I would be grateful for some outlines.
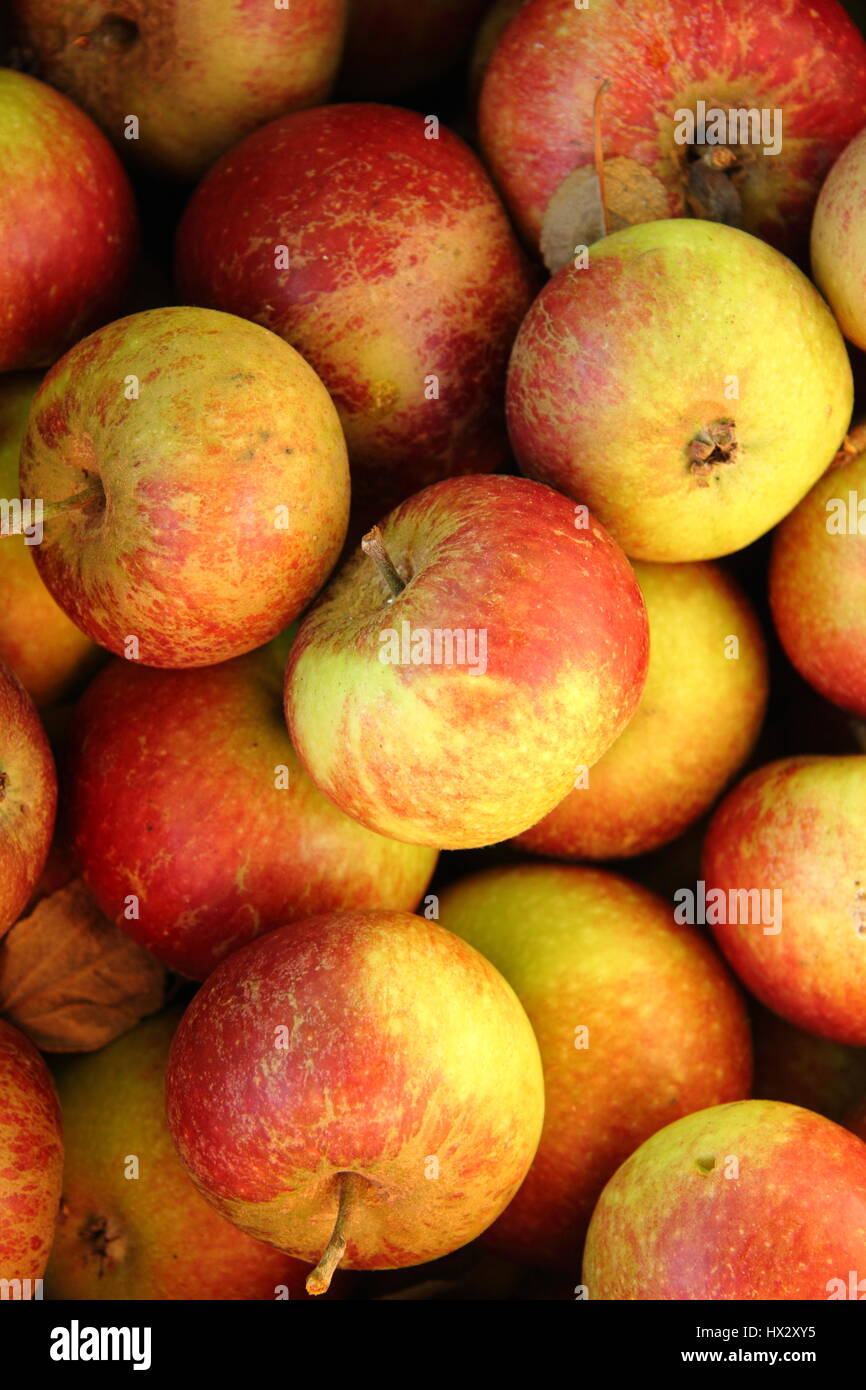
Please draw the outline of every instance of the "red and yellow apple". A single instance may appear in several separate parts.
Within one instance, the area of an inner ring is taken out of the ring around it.
[[[32,702],[15,673],[0,660],[0,938],[4,935],[26,906],[40,878],[52,839],[57,801],[57,782],[53,757],[43,728]]]
[[[554,808],[573,784],[577,766],[597,762],[631,718],[643,688],[648,657],[646,615],[638,584],[623,554],[590,515],[550,489],[513,477],[472,476],[441,481],[405,502],[386,518],[373,550],[352,557],[302,623],[286,671],[286,715],[297,752],[316,784],[346,812],[370,828],[410,843],[450,848],[478,847],[519,833]]]
[[[773,1101],[749,1100],[706,1109],[678,1120],[649,1138],[620,1168],[602,1193],[589,1228],[582,1275],[590,1300],[632,1301],[823,1300],[848,1296],[850,1270],[862,1270],[866,1228],[866,1143],[831,1121],[804,1109]]]
[[[457,136],[417,113],[375,104],[345,104],[292,115],[267,126],[230,151],[205,178],[193,196],[178,230],[176,261],[179,288],[185,300],[249,317],[284,337],[313,365],[335,401],[345,430],[352,467],[353,501],[362,521],[371,524],[412,493],[448,475],[495,470],[508,456],[502,411],[506,358],[532,293],[529,274],[501,204],[477,158]]]
[[[518,1193],[484,1238],[496,1251],[518,1262],[574,1271],[589,1218],[602,1187],[621,1163],[649,1135],[682,1114],[749,1095],[751,1060],[749,1029],[743,1001],[720,959],[695,929],[676,927],[668,904],[621,877],[591,869],[523,864],[488,870],[457,881],[440,895],[440,923],[476,948],[504,974],[522,1002],[538,1039],[544,1071],[546,1099],[545,1124],[536,1158]]]
[[[119,655],[155,666],[181,667],[213,664],[250,650],[273,638],[311,601],[339,555],[347,527],[349,488],[345,443],[334,406],[314,372],[290,346],[258,326],[226,314],[196,308],[172,307],[139,313],[117,321],[77,345],[46,377],[33,402],[21,453],[21,496],[45,501],[44,540],[34,550],[38,572],[61,607],[90,638]]]
[[[726,225],[685,219],[648,222],[610,235],[592,246],[587,264],[564,266],[544,288],[521,326],[510,360],[507,395],[509,433],[521,470],[589,506],[631,557],[663,562],[711,559],[743,548],[772,527],[796,505],[832,461],[849,425],[853,396],[852,376],[842,336],[821,296],[794,264],[764,242]]]
[[[240,0],[114,0],[102,5],[89,0],[11,0],[18,41],[41,75],[85,109],[123,152],[160,173],[187,179],[197,178],[212,161],[252,129],[291,109],[318,104],[327,96],[341,52],[346,14],[345,0],[272,0],[256,5]]]
[[[72,723],[66,780],[67,820],[75,853],[88,886],[105,914],[173,969],[202,979],[229,953],[261,933],[302,917],[345,908],[411,910],[417,905],[435,867],[437,851],[384,839],[345,815],[313,786],[292,748],[282,711],[282,678],[289,642],[282,639],[228,663],[186,671],[157,670],[115,660],[100,673],[81,700]]]
[[[765,644],[753,609],[733,581],[717,566],[709,564],[656,565],[635,562],[634,569],[646,603],[650,634],[650,659],[646,684],[636,713],[620,737],[580,783],[542,821],[516,838],[521,848],[554,857],[603,859],[642,854],[676,838],[708,808],[748,755],[757,737],[766,705],[768,684]]]
[[[866,223],[866,131],[861,131],[839,156],[823,184],[815,209],[811,232],[811,256],[813,273],[846,337],[859,348],[866,348],[866,263],[862,249]]]
[[[437,1258],[475,1238],[501,1213],[527,1173],[538,1143],[543,1113],[543,1084],[538,1048],[530,1023],[509,985],[485,958],[438,924],[402,913],[370,912],[320,916],[273,931],[228,957],[204,983],[182,1019],[173,1043],[167,1073],[167,1113],[174,1140],[200,1191],[246,1232],[318,1267],[306,1282],[310,1293],[322,1292],[335,1268],[396,1268]]]
[[[53,1080],[39,1052],[18,1030],[0,1018],[0,1279],[7,1281],[37,1280],[42,1278],[54,1235],[63,1169],[63,1146],[60,1111]],[[33,1286],[12,1285],[12,1297],[41,1297]]]
[[[117,311],[135,258],[138,236],[135,204],[127,176],[104,136],[79,108],[48,86],[20,72],[0,68],[0,161],[4,186],[0,209],[0,372],[50,366],[69,346]]]

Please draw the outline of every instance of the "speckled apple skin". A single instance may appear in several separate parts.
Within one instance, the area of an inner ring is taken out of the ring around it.
[[[337,1211],[339,1173],[355,1173],[367,1183],[348,1224],[347,1268],[396,1268],[436,1258],[471,1241],[501,1212],[526,1174],[541,1134],[543,1086],[538,1047],[530,1023],[509,985],[485,958],[434,922],[399,913],[341,913],[307,920],[270,933],[228,958],[205,983],[186,1012],[172,1046],[167,1075],[167,1114],[180,1154],[203,1193],[244,1230],[314,1264],[329,1240]]]
[[[53,1239],[60,1195],[63,1155],[60,1110],[53,1081],[40,1053],[17,1029],[0,1019],[0,1279],[40,1279],[43,1275]]]
[[[815,210],[811,233],[811,262],[816,281],[827,298],[845,336],[859,348],[866,348],[866,259],[862,248],[866,231],[866,132],[861,132],[850,143],[835,162],[822,187]]]
[[[0,157],[4,186],[0,212],[0,239],[4,248],[0,264],[0,372],[50,366],[71,344],[112,315],[118,306],[136,255],[138,236],[136,205],[127,177],[105,137],[82,111],[58,92],[22,73],[0,69]]]
[[[150,666],[183,667],[213,664],[253,649],[275,636],[306,606],[326,578],[341,549],[347,527],[349,488],[345,443],[335,409],[316,374],[291,347],[255,324],[210,310],[171,307],[139,313],[113,323],[76,346],[47,376],[35,398],[21,451],[21,494],[51,503],[72,496],[98,479],[105,498],[45,518],[45,536],[33,555],[43,581],[74,622],[95,641],[119,655],[128,656],[127,637],[138,637],[137,659]]]
[[[646,684],[635,715],[619,738],[589,773],[587,785],[576,788],[538,824],[517,837],[516,843],[525,850],[558,858],[601,859],[641,854],[677,838],[711,805],[751,751],[762,722],[768,693],[766,649],[759,623],[746,597],[720,568],[711,564],[655,565],[635,561],[634,570],[646,602],[650,633],[650,659]],[[730,637],[738,639],[737,655],[731,655]]]
[[[771,607],[776,628],[788,657],[808,682],[830,701],[866,720],[866,492],[866,452],[827,473],[777,529],[774,535],[769,577]],[[829,513],[827,504],[837,500],[845,505],[845,522],[833,507]],[[847,527],[841,534],[827,529],[830,523]],[[854,512],[849,498],[854,493]]]
[[[255,127],[291,109],[318,104],[327,97],[340,55],[346,19],[346,0],[294,0],[278,6],[270,0],[111,0],[110,4],[94,5],[92,0],[12,0],[21,44],[34,56],[40,74],[89,112],[126,157],[165,175],[191,180],[199,177],[218,156]],[[116,39],[100,37],[100,22],[108,15],[135,27]],[[127,138],[129,113],[139,116],[137,138]],[[75,42],[83,35],[93,35],[87,43]]]
[[[531,1021],[541,1050],[546,1092],[545,1124],[536,1158],[518,1193],[484,1238],[487,1244],[518,1263],[575,1272],[589,1219],[602,1187],[625,1158],[654,1131],[688,1112],[748,1096],[751,1076],[750,1034],[743,999],[717,954],[695,929],[674,925],[669,904],[619,876],[591,869],[523,864],[474,874],[445,889],[440,898],[440,923],[482,952],[513,986]],[[576,1047],[576,1028],[587,1028],[586,1047]]]
[[[708,108],[782,110],[782,148],[771,156],[753,148],[739,184],[744,228],[791,253],[806,252],[811,214],[822,181],[831,163],[863,125],[862,90],[866,82],[866,42],[837,0],[777,0],[758,9],[748,0],[654,0],[650,8],[640,0],[594,0],[581,10],[570,0],[528,0],[506,29],[490,60],[480,98],[479,129],[485,157],[525,236],[536,245],[549,199],[571,170],[593,164],[593,101],[603,80],[611,82],[600,109],[604,159],[625,155],[650,171],[666,188],[671,217],[685,213],[686,146],[675,142],[676,113],[703,100]]]
[[[707,890],[762,889],[781,892],[782,919],[780,931],[767,933],[760,921],[711,926],[719,945],[740,979],[765,1005],[800,1028],[844,1044],[866,1046],[866,836],[864,832],[864,799],[866,795],[866,756],[796,757],[773,762],[751,774],[727,795],[713,817],[704,846],[701,870]]]
[[[229,953],[262,932],[317,913],[345,908],[414,909],[431,877],[438,856],[434,849],[405,845],[375,834],[345,815],[315,788],[294,753],[282,713],[282,679],[289,640],[279,639],[260,650],[220,665],[189,671],[160,671],[114,660],[96,678],[77,707],[71,730],[66,782],[68,823],[76,856],[91,892],[106,915],[175,970],[201,980]],[[138,898],[138,917],[129,920],[125,911],[130,893]]]
[[[802,498],[831,462],[848,428],[853,402],[852,376],[842,336],[820,294],[794,264],[760,240],[728,226],[691,219],[648,222],[611,235],[592,246],[587,267],[564,266],[543,289],[523,323],[511,354],[507,391],[508,428],[521,471],[587,504],[632,558],[665,562],[708,560],[743,548],[779,522]],[[689,446],[727,421],[731,422],[738,452],[704,473],[694,469]]]
[[[595,763],[631,718],[643,688],[648,660],[648,631],[643,600],[631,566],[601,526],[552,490],[519,478],[475,476],[442,481],[405,502],[382,525],[384,544],[407,586],[393,602],[373,561],[358,550],[303,621],[286,672],[286,715],[297,751],[316,784],[347,813],[381,834],[416,843],[455,849],[489,844],[524,830],[557,804],[573,784],[579,765]],[[381,661],[383,631],[401,632],[404,620],[412,628],[486,631],[486,671],[472,675],[467,666],[391,664]]]
[[[192,197],[178,231],[176,261],[178,283],[185,299],[252,318],[290,341],[319,373],[338,407],[349,445],[355,506],[371,524],[407,496],[445,476],[494,470],[508,457],[501,409],[508,354],[534,286],[501,204],[475,154],[443,125],[433,140],[421,114],[382,105],[349,103],[291,115],[269,125],[229,152],[209,173]],[[288,269],[276,253],[285,246]]]
[[[624,1163],[603,1191],[590,1226],[581,1276],[591,1300],[712,1300],[828,1300],[834,1278],[848,1283],[850,1270],[862,1271],[866,1246],[866,1144],[840,1126],[807,1110],[773,1101],[748,1100],[701,1111],[679,1120],[653,1136]]]
[[[39,879],[48,854],[54,826],[57,800],[57,781],[54,760],[42,724],[30,698],[15,673],[0,660],[0,938],[23,911]]]

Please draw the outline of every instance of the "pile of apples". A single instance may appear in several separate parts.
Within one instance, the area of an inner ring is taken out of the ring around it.
[[[866,429],[858,421],[866,345],[866,38],[837,0],[296,0],[240,6],[225,0],[11,0],[0,75],[0,1161],[0,1288],[14,1296],[90,1300],[356,1298],[732,1300],[866,1298]],[[678,112],[777,112],[780,148],[743,136],[679,142]],[[38,927],[50,948],[22,988],[22,952]],[[159,986],[144,1002],[129,961]],[[72,968],[87,919],[89,968]]]

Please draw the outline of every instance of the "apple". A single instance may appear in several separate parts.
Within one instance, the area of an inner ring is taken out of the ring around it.
[[[76,346],[46,377],[33,403],[21,453],[21,496],[45,501],[44,539],[34,553],[39,574],[61,607],[90,638],[119,655],[154,666],[183,667],[212,664],[250,650],[273,638],[305,607],[324,581],[340,552],[347,527],[349,488],[345,445],[336,412],[317,375],[291,347],[255,324],[210,310],[170,306],[118,320]]]
[[[417,0],[409,6],[402,0],[349,0],[349,14],[345,48],[338,85],[343,94],[363,99],[382,100],[409,92],[421,85],[427,86],[447,76],[468,55],[473,35],[491,0]]]
[[[837,757],[791,756],[758,769],[731,791],[718,808],[709,827],[702,862],[707,922],[739,978],[766,1006],[801,1029],[849,1046],[866,1046],[866,835],[863,824],[866,801],[866,755]]]
[[[52,839],[57,801],[57,784],[54,762],[44,730],[32,702],[15,673],[0,660],[0,938],[4,935],[25,908],[41,875]]]
[[[643,223],[607,237],[592,247],[587,264],[562,268],[540,293],[519,331],[509,366],[507,398],[509,434],[522,471],[587,504],[631,557],[664,562],[710,559],[743,548],[772,527],[797,504],[829,464],[845,434],[852,410],[852,375],[841,334],[819,293],[791,262],[763,242],[733,228],[693,219]]]
[[[0,328],[0,372],[49,366],[77,339],[110,317],[120,303],[136,254],[138,238],[136,207],[128,179],[106,139],[86,115],[59,93],[26,74],[0,68],[0,166],[3,170],[4,190],[0,208],[0,238],[4,249],[0,264],[0,302],[4,308]]]
[[[794,254],[805,253],[812,210],[826,170],[863,123],[862,89],[866,83],[866,42],[836,0],[774,0],[773,6],[756,8],[749,0],[654,0],[651,24],[643,0],[596,0],[578,7],[573,0],[527,0],[502,35],[488,64],[480,98],[479,131],[485,157],[527,239],[538,245],[554,196],[574,170],[592,168],[594,160],[594,100],[603,80],[609,83],[599,118],[604,161],[620,160],[635,188],[651,183],[671,217],[694,214],[728,220]],[[755,112],[741,124],[729,121],[730,112]],[[706,132],[682,114],[697,116],[704,110]],[[722,122],[713,123],[711,112],[722,112]]]
[[[771,1101],[745,1100],[707,1109],[679,1119],[651,1137],[622,1165],[603,1191],[589,1227],[582,1278],[591,1300],[737,1300],[822,1300],[854,1296],[848,1292],[850,1270],[862,1269],[866,1220],[866,1144],[831,1121],[802,1108]]]
[[[64,1060],[54,1066],[63,1114],[65,1157],[62,1198],[56,1237],[46,1273],[46,1292],[50,1298],[62,1300],[258,1300],[302,1296],[308,1268],[241,1232],[197,1193],[174,1149],[165,1116],[164,1077],[169,1047],[182,1011],[177,1007],[147,1020],[100,1051]]]
[[[866,664],[862,658],[866,640],[866,452],[859,452],[848,463],[827,472],[775,531],[770,570],[770,597],[775,626],[789,659],[806,680],[826,698],[862,718],[866,718]]]
[[[335,1268],[397,1268],[432,1260],[471,1241],[500,1214],[525,1176],[538,1144],[543,1114],[543,1083],[538,1048],[530,1023],[511,988],[487,959],[434,922],[396,912],[342,913],[314,917],[271,932],[231,955],[204,983],[181,1020],[169,1057],[166,1085],[168,1121],[181,1156],[203,1194],[242,1229],[309,1263],[319,1262],[306,1283],[311,1294],[325,1290]]]
[[[187,671],[157,670],[114,659],[91,685],[77,709],[71,729],[66,781],[67,819],[75,854],[89,887],[104,913],[174,970],[203,979],[225,955],[260,933],[302,917],[343,908],[414,909],[431,877],[437,858],[436,850],[401,844],[374,834],[345,815],[313,786],[294,753],[282,713],[282,679],[289,642],[281,638],[260,650],[219,665]]]
[[[343,44],[346,0],[299,0],[251,5],[227,0],[163,0],[114,0],[101,6],[90,0],[11,0],[19,42],[42,76],[83,106],[120,149],[160,173],[183,179],[196,179],[212,161],[253,128],[289,110],[322,102],[329,92]]]
[[[751,1060],[749,1029],[743,1002],[720,959],[695,929],[674,926],[670,906],[619,876],[588,868],[520,864],[478,872],[446,888],[439,899],[441,924],[481,952],[509,981],[523,1005],[538,1039],[544,1071],[546,1099],[545,1124],[536,1158],[520,1190],[484,1238],[497,1252],[519,1262],[572,1271],[600,1190],[625,1158],[653,1132],[681,1114],[749,1095]]]
[[[53,1237],[60,1193],[63,1164],[63,1146],[60,1111],[51,1075],[39,1052],[18,1030],[0,1018],[0,1279],[13,1282],[10,1297],[42,1297],[34,1285],[20,1282],[42,1279]]]
[[[848,1047],[804,1031],[758,1005],[751,1009],[754,1047],[755,1075],[753,1094],[759,1098],[783,1101],[816,1111],[841,1124],[848,1109],[866,1093],[866,1048]]]
[[[33,546],[23,537],[17,541],[7,534],[0,539],[0,598],[3,604],[3,620],[0,626],[0,658],[13,668],[37,706],[51,705],[63,700],[92,670],[98,658],[97,649],[63,612],[43,584],[33,560]],[[0,377],[0,494],[7,502],[17,498],[19,452],[31,401],[39,383],[39,376],[12,374]]]
[[[539,484],[512,477],[472,476],[441,481],[406,501],[370,534],[305,618],[287,663],[285,709],[295,748],[315,783],[344,811],[373,830],[411,843],[450,848],[477,847],[520,833],[559,803],[573,783],[577,768],[597,761],[630,720],[643,688],[648,658],[646,614],[638,583],[620,550],[587,511]]]
[[[195,191],[177,232],[176,272],[183,299],[253,319],[285,338],[313,365],[340,411],[352,465],[353,501],[362,523],[371,524],[412,493],[448,475],[493,471],[507,460],[502,404],[508,351],[531,300],[533,283],[501,205],[475,154],[435,118],[376,104],[346,104],[290,115],[253,134],[220,161]]]
[[[866,131],[861,131],[839,156],[823,184],[815,209],[811,232],[811,258],[815,279],[825,295],[845,336],[860,349],[866,348],[866,291],[863,286],[866,267],[860,247],[866,228],[864,208],[866,189]]]
[[[646,684],[633,720],[582,783],[536,825],[517,837],[517,844],[530,851],[565,858],[601,859],[642,854],[678,837],[709,807],[748,755],[756,739],[765,710],[768,684],[765,644],[753,609],[733,581],[717,566],[710,564],[657,565],[638,562],[633,566],[646,604],[650,635],[650,659]]]

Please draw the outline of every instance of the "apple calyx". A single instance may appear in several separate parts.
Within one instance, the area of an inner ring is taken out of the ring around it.
[[[729,419],[724,419],[700,431],[688,446],[689,469],[699,486],[709,486],[709,478],[716,467],[736,462],[739,451],[739,444],[737,440],[735,422]]]
[[[402,592],[406,585],[392,561],[384,544],[381,529],[375,525],[362,539],[361,544],[362,551],[373,560],[390,591],[389,603]]]
[[[123,1230],[114,1226],[108,1217],[104,1215],[91,1214],[80,1228],[79,1235],[89,1254],[96,1257],[99,1267],[99,1277],[104,1276],[106,1264],[119,1262],[124,1257],[126,1245]],[[61,1203],[61,1214],[65,1215],[65,1203]]]
[[[366,1183],[359,1174],[346,1171],[337,1174],[339,1195],[338,1211],[331,1237],[317,1264],[308,1276],[306,1282],[306,1290],[311,1295],[319,1295],[328,1291],[333,1275],[345,1254],[347,1243],[346,1230],[354,1208]]]
[[[139,37],[139,29],[135,22],[115,13],[107,13],[93,29],[79,35],[72,40],[72,46],[85,49],[98,45],[110,51],[125,52],[135,44]]]
[[[0,803],[5,799],[6,791],[8,784],[8,774],[0,770]]]

